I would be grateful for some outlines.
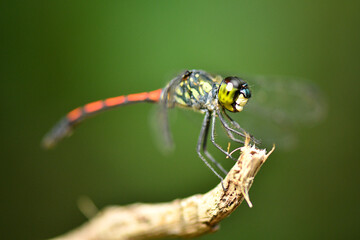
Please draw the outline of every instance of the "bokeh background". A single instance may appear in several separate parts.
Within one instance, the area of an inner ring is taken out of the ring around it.
[[[45,151],[39,147],[41,138],[60,117],[71,109],[88,102],[108,97],[160,88],[182,69],[204,69],[210,72],[297,76],[309,79],[323,91],[328,103],[328,116],[322,123],[300,130],[298,147],[290,151],[275,151],[258,175],[250,193],[254,206],[251,210],[244,202],[229,218],[222,222],[220,231],[199,239],[360,239],[359,159],[356,149],[359,139],[359,28],[359,1],[284,1],[0,1],[0,23],[1,139],[0,239],[46,239],[63,233],[78,226],[87,220],[75,205],[80,196],[87,196],[100,208],[113,204],[123,205],[135,202],[161,202],[205,192],[219,181],[196,156],[195,146],[201,123],[201,116],[181,110],[171,114],[171,125],[176,144],[175,151],[164,155],[155,142],[150,122],[154,108],[149,104],[127,106],[92,119],[80,126],[72,137],[63,141],[55,150]],[[220,152],[212,151],[217,158],[223,158]]]

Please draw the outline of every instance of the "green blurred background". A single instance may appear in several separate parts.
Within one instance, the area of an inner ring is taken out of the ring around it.
[[[207,239],[360,239],[359,222],[359,158],[355,151],[359,137],[359,28],[359,1],[278,1],[0,1],[1,45],[0,73],[1,85],[1,208],[0,239],[44,239],[58,235],[76,227],[86,221],[76,205],[77,198],[86,195],[100,208],[113,204],[123,205],[135,202],[153,202],[166,201],[207,191],[219,181],[196,156],[195,146],[201,123],[201,115],[192,120],[193,112],[175,111],[171,121],[176,147],[174,152],[164,156],[156,146],[149,122],[154,108],[147,104],[126,107],[95,117],[79,127],[73,137],[65,140],[54,150],[44,151],[39,144],[42,137],[61,116],[73,108],[91,101],[118,95],[156,89],[164,86],[169,79],[183,69],[203,69],[215,73],[219,72],[299,76],[310,79],[322,89],[327,98],[329,110],[327,119],[314,127],[301,129],[298,148],[288,152],[275,151],[258,175],[250,193],[254,206],[251,210],[245,203],[221,224],[221,229],[217,233],[200,237]],[[221,153],[212,151],[217,158],[223,157]]]

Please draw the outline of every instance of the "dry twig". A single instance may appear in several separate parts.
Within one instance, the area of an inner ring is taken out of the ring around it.
[[[205,194],[197,194],[184,199],[178,199],[165,203],[157,203],[151,204],[137,203],[125,206],[116,206],[108,207],[100,212],[88,222],[76,229],[62,236],[55,238],[57,240],[112,240],[135,239],[154,239],[174,237],[194,237],[217,230],[220,221],[231,214],[241,203],[245,199],[250,207],[252,207],[248,193],[250,187],[257,172],[275,148],[273,148],[267,155],[265,150],[261,150],[249,145],[247,140],[245,146],[241,148],[241,154],[238,160],[224,180],[225,192],[220,184]]]

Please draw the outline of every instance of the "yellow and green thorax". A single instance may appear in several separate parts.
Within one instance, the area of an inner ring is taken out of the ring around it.
[[[246,82],[240,78],[236,77],[228,77],[223,80],[220,76],[214,77],[205,72],[197,70],[187,71],[182,78],[182,79],[176,87],[172,94],[175,104],[182,107],[191,108],[200,111],[206,109],[211,111],[214,110],[220,106],[232,112],[238,112],[242,111],[248,100],[251,96],[251,93]]]

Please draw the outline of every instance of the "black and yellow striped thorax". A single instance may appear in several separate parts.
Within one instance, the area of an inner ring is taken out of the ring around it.
[[[184,75],[181,81],[178,86],[176,86],[173,97],[176,105],[182,107],[190,108],[200,111],[204,109],[214,108],[214,104],[217,105],[217,94],[219,86],[221,79],[215,78],[206,72],[197,70],[187,71]]]

